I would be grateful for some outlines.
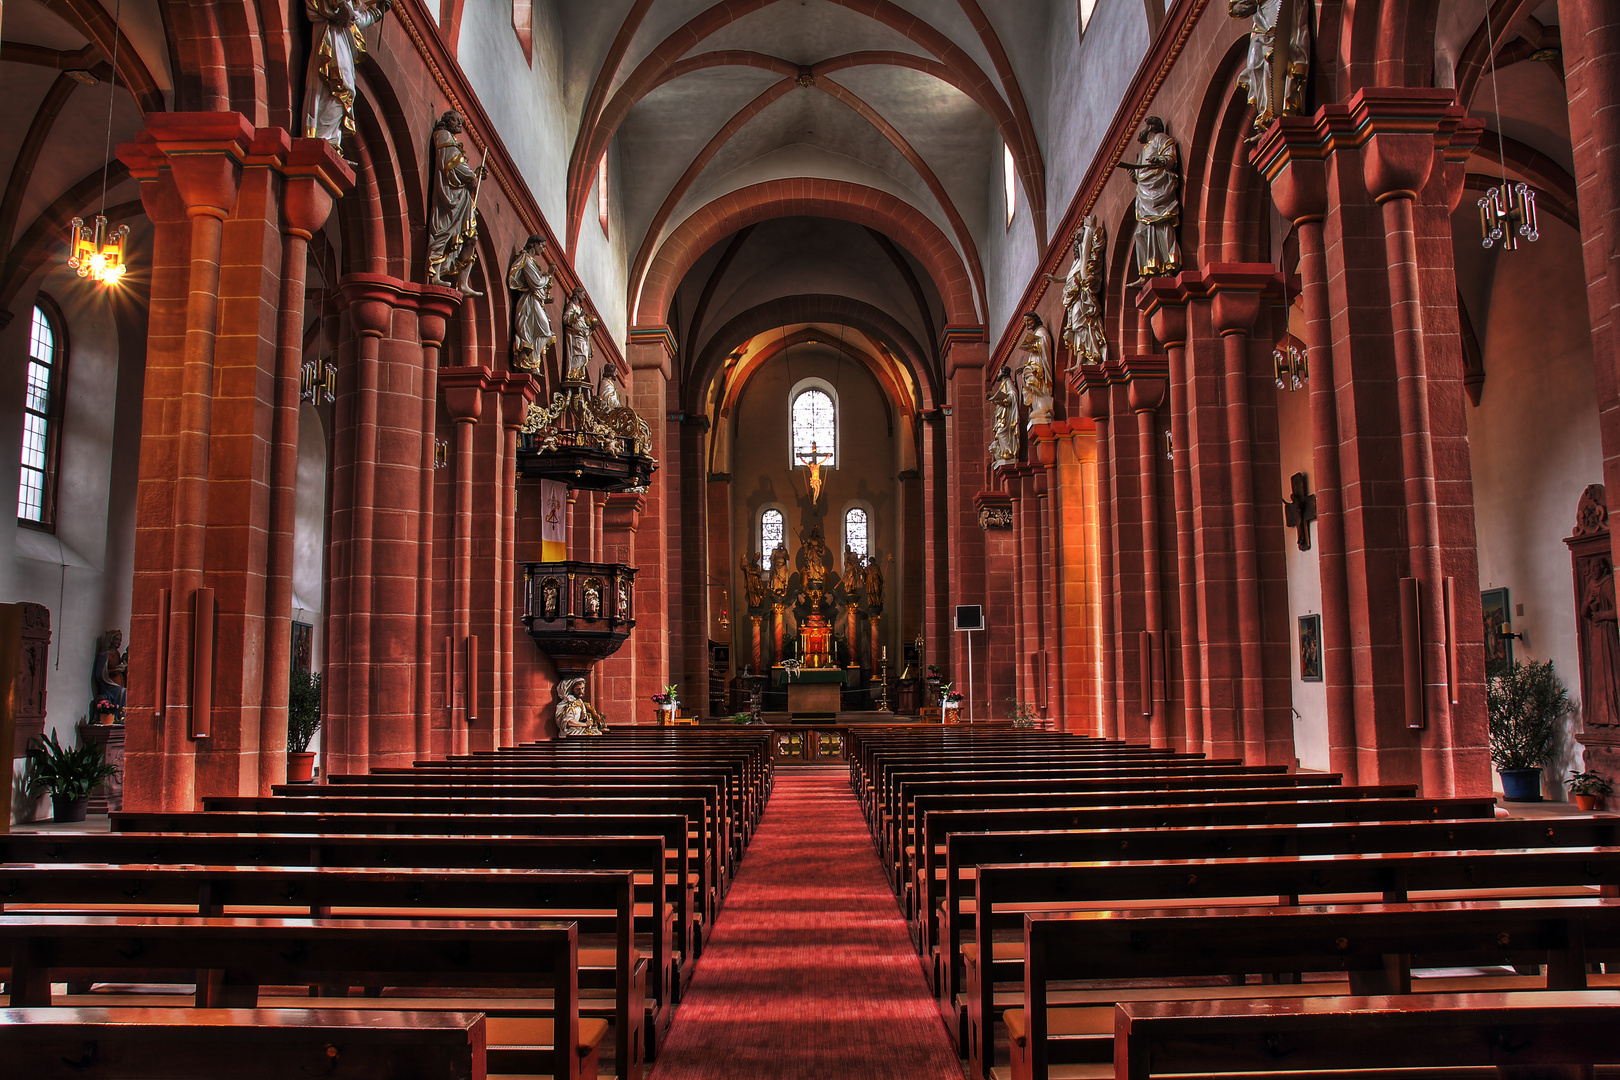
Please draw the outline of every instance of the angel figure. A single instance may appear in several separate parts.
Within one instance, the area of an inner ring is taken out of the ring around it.
[[[1032,311],[1024,314],[1024,335],[1018,347],[1026,354],[1019,371],[1024,405],[1028,412],[1027,427],[1031,429],[1040,424],[1051,424],[1053,417],[1053,368],[1051,358],[1052,345],[1050,336],[1038,314]]]
[[[545,351],[556,339],[545,305],[551,301],[551,287],[556,270],[548,261],[542,266],[546,239],[538,234],[529,237],[524,247],[514,258],[508,270],[507,281],[508,288],[518,293],[513,319],[512,367],[520,370],[533,372],[541,369]]]
[[[1104,330],[1102,294],[1104,286],[1103,255],[1107,242],[1106,228],[1093,213],[1085,218],[1075,236],[1073,244],[1073,261],[1064,279],[1044,274],[1047,281],[1062,282],[1065,316],[1062,337],[1072,356],[1070,368],[1106,363],[1108,348]]]
[[[556,687],[556,719],[559,738],[604,735],[608,729],[604,717],[583,698],[586,679],[576,677],[562,680]]]

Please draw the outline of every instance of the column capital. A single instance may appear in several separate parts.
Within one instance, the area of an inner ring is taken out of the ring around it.
[[[640,516],[645,509],[647,499],[643,493],[614,493],[606,496],[604,501],[602,525],[605,530],[633,532],[637,530]]]
[[[484,394],[493,388],[499,387],[503,381],[488,368],[480,365],[455,365],[438,370],[438,385],[448,413],[454,422],[477,423],[481,416]]]
[[[534,403],[540,392],[540,384],[533,374],[526,372],[508,371],[491,377],[491,388],[502,394],[502,423],[505,428],[515,430],[521,428],[529,405]]]
[[[355,173],[326,140],[311,138],[286,139],[281,129],[260,129],[261,135],[267,131],[275,131],[285,139],[285,149],[279,156],[277,164],[286,181],[283,198],[286,230],[308,238],[325,225],[335,201],[354,187]]]
[[[1155,412],[1163,403],[1168,389],[1169,371],[1168,357],[1157,354],[1136,354],[1121,357],[1119,363],[1123,373],[1122,381],[1127,385],[1130,405],[1133,411],[1140,414]]]
[[[975,494],[972,500],[977,513],[980,529],[987,530],[993,528],[1011,528],[1013,523],[1013,497],[1005,492],[993,491],[982,491]]]
[[[236,199],[242,168],[255,142],[256,130],[242,114],[233,112],[146,113],[146,127],[133,143],[120,145],[118,155],[138,179],[152,179],[164,168],[169,168],[189,216],[227,217]]]
[[[430,284],[417,285],[418,292],[415,299],[418,316],[419,336],[425,345],[430,345],[436,348],[442,346],[447,332],[447,321],[465,299],[458,290],[445,286]],[[325,145],[324,140],[302,140],[320,142]]]
[[[632,371],[658,371],[667,382],[673,377],[673,364],[678,352],[673,330],[666,325],[631,326],[628,337],[627,360]]]
[[[989,350],[985,327],[977,325],[948,325],[942,330],[940,338],[940,351],[946,378],[951,379],[959,368],[982,369],[989,363]]]
[[[356,273],[344,276],[339,282],[339,289],[357,331],[364,336],[383,337],[390,331],[393,310],[397,308],[415,309],[419,285],[386,275],[369,273]]]
[[[1070,373],[1069,382],[1080,398],[1081,414],[1093,423],[1106,422],[1109,416],[1109,388],[1112,382],[1111,373],[1114,364],[1111,360],[1108,364],[1088,366]]]
[[[1214,263],[1205,268],[1201,276],[1202,292],[1213,300],[1213,320],[1216,331],[1221,335],[1251,332],[1263,307],[1269,302],[1281,303],[1288,290],[1288,281],[1269,264],[1231,263]]]

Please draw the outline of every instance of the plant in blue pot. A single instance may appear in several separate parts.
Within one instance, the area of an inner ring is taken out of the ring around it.
[[[1487,680],[1490,755],[1502,779],[1505,801],[1541,801],[1542,770],[1553,758],[1559,725],[1570,708],[1569,695],[1553,669],[1552,661],[1524,663],[1516,659],[1511,665],[1498,668]]]

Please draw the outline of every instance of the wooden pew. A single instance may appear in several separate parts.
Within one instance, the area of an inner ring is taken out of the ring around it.
[[[1388,903],[1447,898],[1470,899],[1495,898],[1508,891],[1523,890],[1532,895],[1613,893],[1620,884],[1620,847],[1543,847],[1498,851],[1417,851],[1250,858],[1003,864],[978,867],[974,942],[961,948],[968,1007],[968,1037],[972,1076],[988,1080],[991,1061],[985,1007],[993,1002],[996,979],[1021,980],[1023,916],[1038,904],[1073,908],[1122,902],[1137,907],[1207,907],[1218,900],[1276,898],[1290,905],[1308,896],[1352,899],[1365,896]],[[998,930],[1019,934],[1018,944],[997,954]]]
[[[402,1080],[481,1080],[486,1074],[486,1020],[478,1012],[410,1012],[379,1010],[200,1009],[188,1008],[23,1008],[0,1010],[0,1053],[6,1076],[42,1080],[90,1077],[98,1080],[204,1080],[219,1076],[224,1061],[233,1080],[277,1080],[333,1074],[365,1080],[387,1077]]]
[[[594,837],[658,835],[665,851],[665,900],[676,905],[674,935],[681,955],[671,958],[676,979],[675,996],[691,979],[697,929],[696,909],[686,844],[687,827],[685,815],[451,815],[435,813],[349,814],[211,812],[122,812],[110,814],[113,831],[149,834],[219,833],[228,834],[296,834],[308,839],[353,835],[367,838],[374,844],[380,836],[403,842],[410,837],[434,837],[475,850],[493,850],[504,840],[579,838],[588,845]]]
[[[0,949],[11,957],[10,1003],[13,1008],[48,1007],[53,979],[109,981],[123,971],[171,971],[171,981],[196,981],[199,1007],[256,1008],[262,986],[359,983],[464,988],[500,987],[550,990],[553,1009],[550,1025],[536,1023],[532,1048],[515,1049],[490,1067],[501,1072],[549,1070],[559,1080],[589,1080],[596,1075],[596,1051],[607,1025],[599,1020],[580,1022],[577,1003],[577,937],[573,922],[513,922],[383,921],[126,916],[13,916],[0,919]]]
[[[110,864],[0,865],[0,896],[5,915],[59,913],[68,908],[115,914],[122,908],[182,908],[203,916],[299,916],[349,918],[461,919],[476,911],[486,918],[571,920],[579,925],[581,941],[578,964],[580,989],[609,989],[606,1007],[587,1010],[581,997],[580,1013],[610,1017],[615,1032],[615,1064],[623,1080],[640,1080],[645,1043],[643,1036],[647,970],[633,943],[633,873],[629,870],[552,872],[524,869],[455,869]]]
[[[381,867],[631,871],[636,877],[638,943],[651,957],[650,985],[643,1023],[648,1061],[654,1056],[673,1019],[675,987],[673,941],[678,905],[667,902],[665,844],[659,836],[618,837],[408,836],[171,833],[167,834],[123,833],[90,834],[0,833],[0,863],[59,865],[74,863],[282,867],[371,868]]]
[[[1127,920],[1110,911],[1033,913],[1025,918],[1025,1005],[1004,1012],[1012,1053],[1011,1080],[1049,1080],[1049,1064],[1099,1064],[1113,1061],[1112,1024],[1114,1004],[1129,1000],[1219,1001],[1258,996],[1321,996],[1450,991],[1464,985],[1486,990],[1514,981],[1535,989],[1574,990],[1588,987],[1587,964],[1620,957],[1620,899],[1590,899],[1262,908],[1135,910]],[[1413,968],[1487,968],[1506,964],[1532,969],[1545,964],[1547,977],[1412,979]],[[1053,1007],[1050,985],[1083,983],[1059,996],[1076,1004]],[[1243,984],[1252,975],[1269,976],[1292,987]],[[1230,979],[1237,985],[1209,986],[1210,976]],[[1126,986],[1118,980],[1153,980],[1153,985]],[[1324,981],[1301,980],[1315,973]]]
[[[1333,999],[1273,999],[1200,1003],[1196,1012],[1180,1002],[1130,1002],[1116,1007],[1114,1077],[1118,1080],[1148,1080],[1152,1075],[1232,1073],[1246,1076],[1360,1069],[1454,1069],[1470,1066],[1523,1067],[1612,1065],[1620,1062],[1620,1041],[1615,1037],[1620,991],[1588,991],[1509,994],[1416,995]]]

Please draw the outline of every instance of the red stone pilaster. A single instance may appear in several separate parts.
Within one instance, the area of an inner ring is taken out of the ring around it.
[[[631,404],[653,432],[651,452],[661,465],[646,491],[639,527],[634,530],[634,557],[625,561],[637,567],[636,588],[637,623],[631,640],[621,651],[630,650],[634,659],[634,686],[631,700],[622,704],[623,722],[647,722],[651,697],[671,682],[669,648],[671,629],[670,529],[679,527],[677,504],[671,500],[679,485],[679,466],[669,461],[678,455],[678,446],[672,455],[667,436],[668,395],[674,357],[672,340],[667,327],[636,327],[632,329],[626,355],[634,377],[630,390]]]
[[[948,558],[940,555],[949,551],[950,531],[948,505],[949,469],[946,448],[947,415],[943,408],[921,413],[923,530],[925,550],[931,554],[925,563],[923,632],[925,640],[923,664],[948,668],[951,656],[950,566]]]
[[[451,744],[455,753],[494,748],[490,717],[484,714],[484,697],[490,671],[482,661],[489,642],[474,642],[474,606],[493,600],[474,594],[475,567],[474,562],[475,530],[484,525],[484,515],[474,518],[482,456],[477,451],[477,430],[484,415],[494,378],[493,372],[481,366],[453,365],[440,371],[439,387],[445,408],[454,426],[451,450],[453,477],[452,575],[450,593],[450,614],[452,673]],[[476,672],[468,666],[469,648],[479,661]],[[469,685],[470,678],[479,685]]]
[[[599,691],[596,705],[610,724],[632,724],[644,721],[643,698],[638,697],[638,655],[636,646],[643,620],[649,617],[642,604],[649,598],[642,585],[642,572],[638,571],[635,587],[634,606],[637,622],[632,638],[615,654],[598,664],[596,669]],[[601,561],[631,565],[636,563],[638,531],[641,517],[647,505],[647,494],[622,493],[606,496],[602,513],[603,548],[600,554]]]
[[[709,714],[708,688],[709,592],[708,588],[707,459],[707,434],[711,423],[706,416],[682,414],[678,428],[680,443],[680,544],[674,555],[679,559],[680,619],[679,645],[681,700],[693,715]]]
[[[1168,384],[1168,366],[1164,357],[1137,354],[1122,358],[1123,376],[1128,389],[1127,402],[1137,421],[1136,472],[1139,479],[1139,509],[1141,554],[1143,627],[1148,643],[1146,668],[1139,677],[1148,680],[1148,736],[1154,746],[1169,747],[1170,739],[1163,659],[1166,655],[1163,610],[1163,568],[1161,563],[1159,470],[1163,454],[1159,446],[1157,411],[1165,401]]]

